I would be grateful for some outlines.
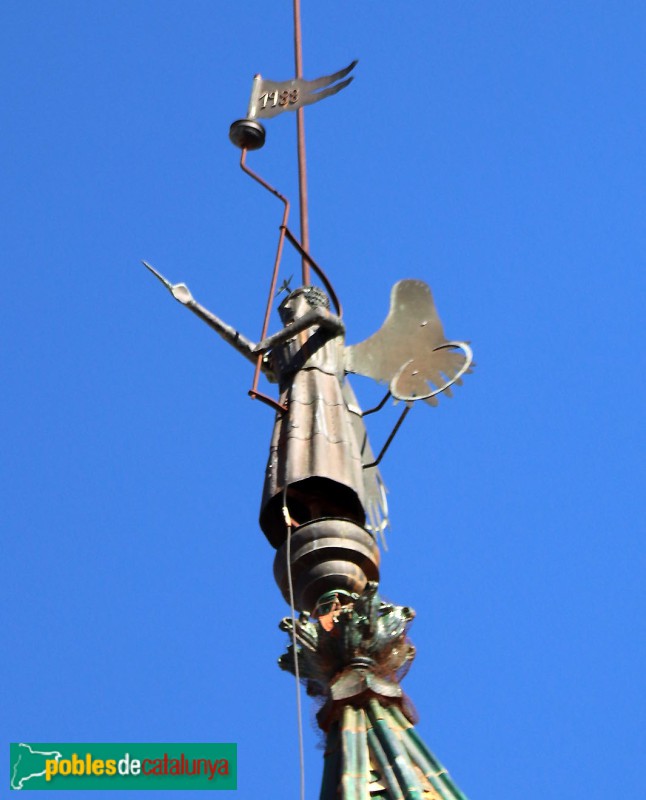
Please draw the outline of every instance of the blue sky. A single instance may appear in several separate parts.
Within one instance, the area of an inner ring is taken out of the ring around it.
[[[410,634],[419,654],[404,684],[420,715],[419,731],[469,798],[641,797],[644,752],[643,355],[639,334],[645,285],[646,11],[642,3],[558,3],[303,3],[305,77],[328,74],[359,58],[352,87],[306,112],[312,253],[328,272],[344,304],[349,343],[360,341],[379,327],[387,311],[390,287],[400,278],[421,278],[431,284],[448,337],[471,339],[478,366],[452,400],[413,410],[383,464],[393,526],[382,567],[382,594],[418,611]],[[2,741],[236,741],[239,745],[239,797],[297,797],[298,764],[293,681],[274,666],[286,643],[276,624],[288,610],[272,580],[272,551],[256,524],[272,411],[246,398],[253,368],[170,298],[138,262],[143,257],[253,339],[259,336],[281,208],[242,173],[227,135],[230,122],[244,114],[254,72],[280,81],[292,77],[291,4],[199,2],[5,2],[0,12],[2,123],[3,395],[1,481],[5,626]],[[269,120],[267,145],[248,162],[296,203],[294,116]],[[309,700],[305,701],[307,797],[317,797],[322,757]],[[398,410],[390,407],[372,427],[375,448],[386,436]],[[361,379],[354,386],[366,407],[380,392]],[[298,270],[298,260],[287,252],[283,277]]]

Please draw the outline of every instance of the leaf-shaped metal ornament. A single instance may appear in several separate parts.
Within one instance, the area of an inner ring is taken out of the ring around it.
[[[394,398],[408,402],[424,400],[431,405],[437,405],[437,397],[441,392],[451,396],[450,387],[454,384],[461,384],[461,376],[471,371],[473,363],[472,351],[467,342],[446,340],[441,322],[436,309],[430,287],[421,280],[401,280],[392,288],[389,313],[381,328],[366,340],[345,349],[345,368],[347,372],[363,375],[389,385],[389,389]]]

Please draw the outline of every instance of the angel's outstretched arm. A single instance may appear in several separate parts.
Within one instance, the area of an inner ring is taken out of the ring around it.
[[[173,285],[168,281],[149,264],[145,261],[141,262],[163,283],[177,301],[186,307],[213,329],[227,342],[252,363],[256,364],[259,351],[256,344],[197,302],[186,285],[182,283]],[[267,365],[263,364],[261,369],[272,378],[271,371]]]
[[[317,307],[311,309],[278,332],[264,339],[254,347],[254,354],[263,353],[278,345],[290,340],[299,333],[311,327],[316,326],[330,331],[334,336],[345,332],[345,326],[339,317],[330,313],[323,308]]]

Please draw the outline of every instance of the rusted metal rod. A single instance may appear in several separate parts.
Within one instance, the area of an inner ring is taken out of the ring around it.
[[[305,251],[309,253],[309,230],[307,184],[305,140],[304,117],[304,107],[299,107],[296,113],[298,166],[299,178],[299,196],[301,244]],[[297,79],[302,79],[303,75],[302,58],[302,42],[300,0],[293,0],[294,35],[295,71]],[[310,272],[308,260],[302,258],[302,277],[303,285],[310,285]]]
[[[263,324],[260,341],[264,340],[267,336],[272,307],[282,255],[286,228],[290,210],[290,201],[246,165],[246,157],[247,149],[242,149],[240,165],[242,170],[267,190],[276,196],[284,204],[284,208],[279,237]],[[265,403],[282,412],[286,411],[285,407],[269,396],[257,390],[262,362],[263,354],[259,354],[256,363],[252,387],[248,392],[252,399],[258,399]]]
[[[339,317],[343,317],[343,310],[339,299],[329,279],[323,270],[311,256],[302,246],[294,236],[290,230],[286,227],[285,235],[290,242],[300,254],[305,262],[307,262],[314,270],[323,283],[335,307]]]

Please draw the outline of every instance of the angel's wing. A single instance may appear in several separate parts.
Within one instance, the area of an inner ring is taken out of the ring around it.
[[[392,395],[398,399],[408,401],[423,399],[431,405],[437,405],[437,395],[442,392],[451,395],[450,386],[455,383],[461,384],[461,375],[471,371],[472,355],[468,343],[447,341],[428,285],[418,280],[401,280],[391,290],[390,310],[381,328],[364,342],[345,348],[345,368],[347,372],[363,375],[388,384]]]

